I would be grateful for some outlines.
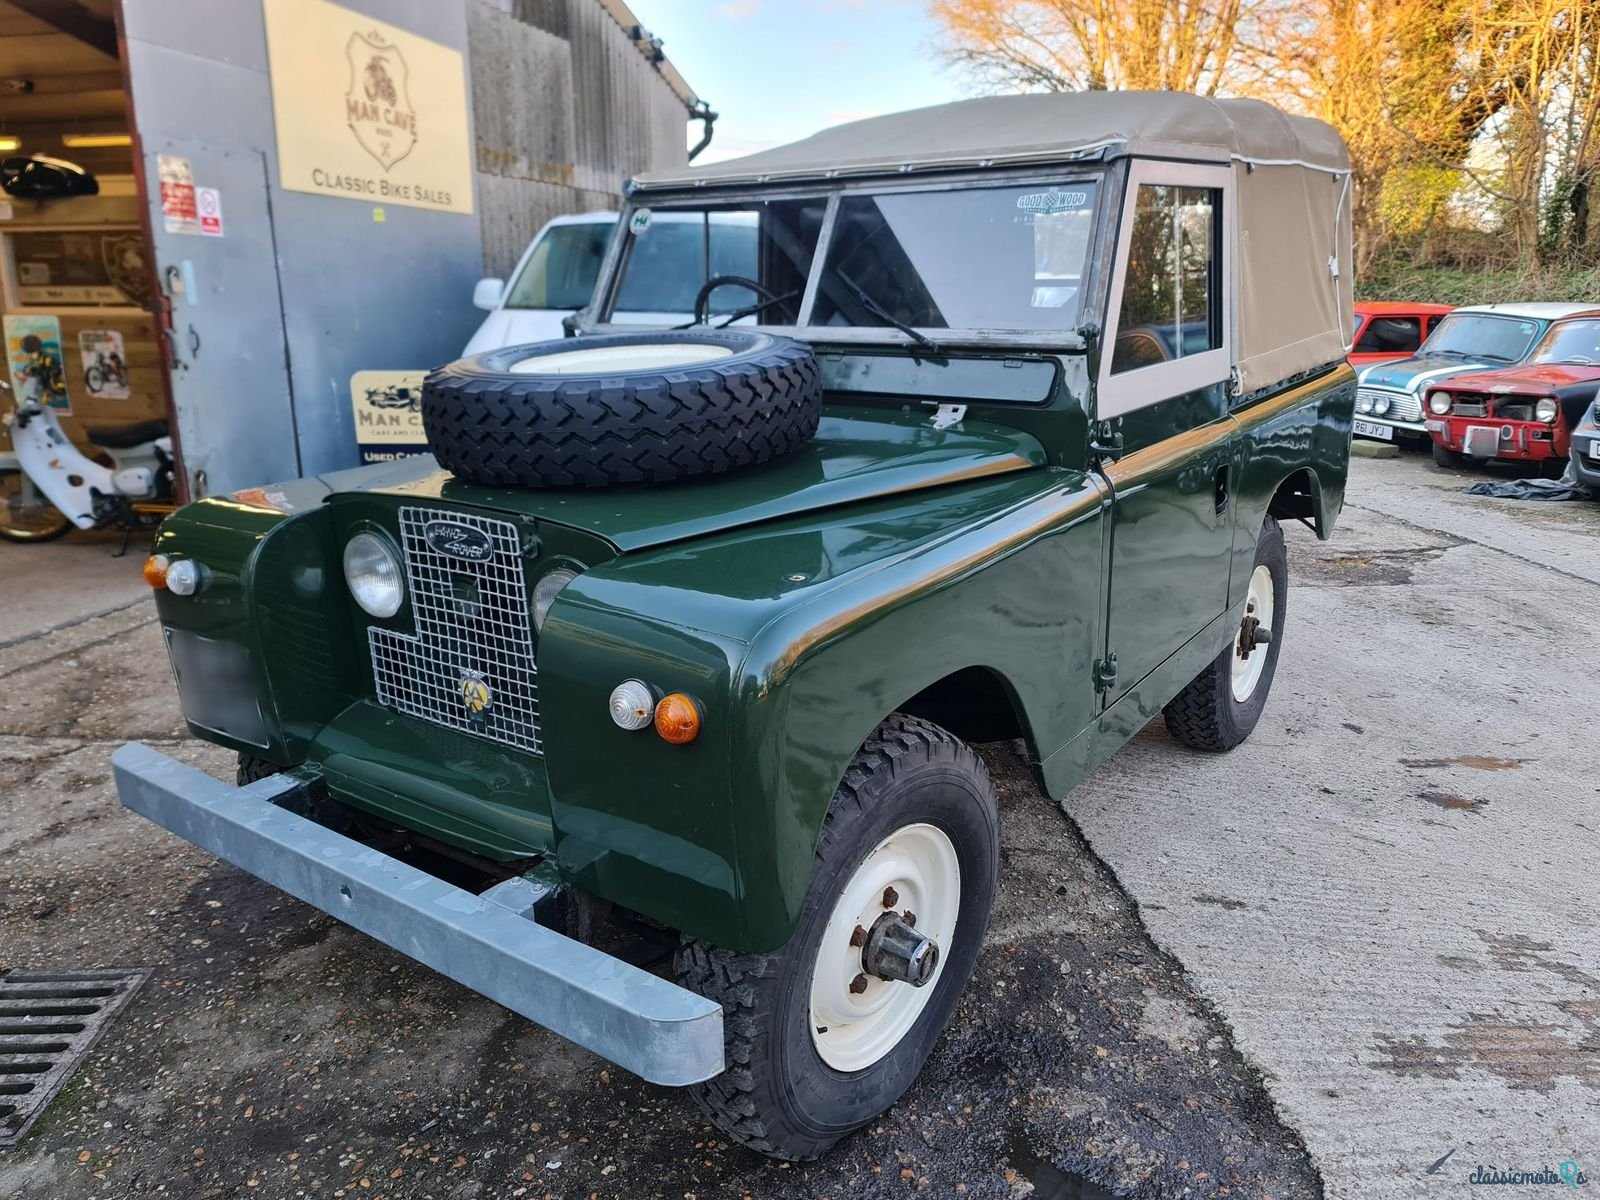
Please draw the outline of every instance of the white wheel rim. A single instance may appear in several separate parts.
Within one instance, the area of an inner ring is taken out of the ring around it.
[[[604,374],[609,372],[666,369],[700,364],[727,358],[735,352],[730,348],[702,343],[688,342],[581,348],[525,357],[510,365],[509,372],[516,374]]]
[[[866,1069],[890,1053],[910,1030],[933,995],[952,949],[961,897],[960,866],[951,838],[935,826],[920,823],[900,828],[879,843],[857,868],[836,901],[818,952],[812,980],[810,1012],[813,1043],[823,1061],[837,1071],[852,1072]],[[921,987],[864,975],[861,946],[849,944],[857,925],[866,931],[887,911],[914,913],[916,929],[939,945],[939,958],[930,982]],[[865,976],[866,988],[858,994],[849,989],[858,976]],[[882,903],[888,887],[896,894],[892,909]]]
[[[1234,641],[1232,651],[1232,693],[1235,700],[1242,703],[1250,699],[1262,675],[1269,653],[1270,645],[1248,647],[1249,653],[1241,659],[1239,651],[1244,629],[1242,624],[1240,634]],[[1266,565],[1257,565],[1251,576],[1245,616],[1247,621],[1253,615],[1260,627],[1271,631],[1273,627],[1275,603],[1275,592],[1271,573]]]

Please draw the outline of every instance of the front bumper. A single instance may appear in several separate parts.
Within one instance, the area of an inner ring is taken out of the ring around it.
[[[1562,457],[1555,444],[1556,428],[1549,423],[1466,417],[1434,417],[1427,421],[1426,428],[1432,439],[1447,449],[1473,457],[1536,462]],[[1492,454],[1472,453],[1490,445],[1494,446]],[[1469,435],[1478,437],[1484,445],[1469,445]],[[1478,435],[1470,434],[1474,429],[1486,431]]]
[[[655,1083],[678,1087],[711,1078],[724,1070],[722,1012],[717,1003],[536,923],[517,908],[464,891],[275,804],[299,787],[298,781],[281,774],[240,788],[222,782],[139,743],[129,743],[112,756],[121,804],[177,835],[562,1036]]]
[[[1592,488],[1600,489],[1600,457],[1596,457],[1595,448],[1600,448],[1600,434],[1574,434],[1570,448],[1570,460],[1573,466],[1575,475],[1578,481]]]

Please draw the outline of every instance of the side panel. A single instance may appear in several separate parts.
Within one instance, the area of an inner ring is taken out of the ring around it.
[[[1118,657],[1118,679],[1108,698],[1114,701],[1172,654],[1227,607],[1234,518],[1230,494],[1235,421],[1224,412],[1221,386],[1203,389],[1126,414],[1120,421],[1126,446],[1122,457],[1101,468],[1114,491],[1107,649]]]
[[[958,670],[976,666],[995,672],[1016,703],[1032,758],[1041,760],[1093,721],[1097,702],[1090,668],[1103,632],[1101,562],[1107,495],[1096,481],[1075,475],[1063,488],[984,527],[905,559],[786,616],[763,631],[745,660],[738,685],[751,720],[733,762],[737,778],[759,779],[776,802],[748,812],[740,827],[740,854],[772,898],[748,912],[746,937],[753,946],[776,947],[788,936],[808,886],[820,824],[839,780],[862,741],[882,718],[926,687]],[[782,692],[787,699],[781,713],[750,702]]]
[[[1035,471],[981,486],[924,492],[889,504],[825,513],[608,563],[572,583],[550,612],[541,647],[541,692],[558,860],[567,879],[722,946],[769,950],[787,940],[805,894],[823,815],[851,757],[878,722],[924,688],[957,670],[979,666],[997,673],[1014,699],[1035,755],[1042,758],[1093,720],[1096,703],[1089,668],[1102,627],[1100,558],[1105,492],[1079,472]],[[651,731],[622,732],[605,715],[609,689],[629,677],[696,696],[703,709],[703,733],[688,747],[668,746]]]

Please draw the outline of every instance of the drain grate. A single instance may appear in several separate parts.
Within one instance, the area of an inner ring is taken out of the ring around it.
[[[0,976],[0,1148],[17,1144],[110,1023],[149,975],[148,969],[48,973],[12,971]]]

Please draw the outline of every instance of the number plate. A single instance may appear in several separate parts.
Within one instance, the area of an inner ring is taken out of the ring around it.
[[[1589,441],[1588,450],[1588,456],[1592,459],[1600,460],[1600,438]]]
[[[1354,419],[1353,424],[1353,430],[1356,434],[1392,442],[1395,432],[1391,426]]]

